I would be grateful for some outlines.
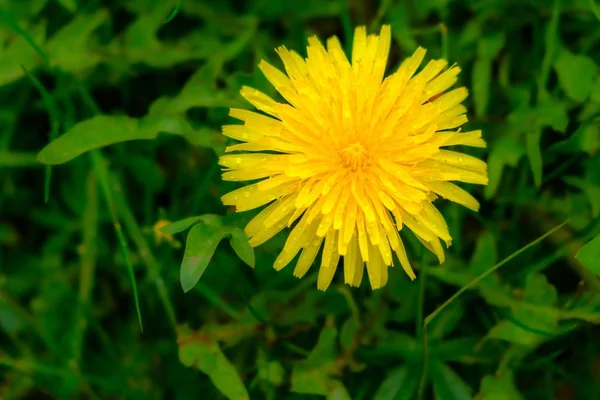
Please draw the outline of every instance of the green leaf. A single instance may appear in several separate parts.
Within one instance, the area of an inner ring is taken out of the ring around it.
[[[70,23],[62,27],[47,43],[46,50],[50,59],[51,65],[59,67],[68,71],[76,71],[90,67],[98,63],[101,59],[100,55],[88,49],[88,42],[93,31],[101,25],[109,16],[107,10],[101,9],[93,14],[78,13]]]
[[[346,350],[351,349],[356,345],[357,335],[361,327],[360,320],[355,316],[350,316],[343,324],[340,333],[340,342],[342,349]]]
[[[254,251],[253,247],[249,244],[248,237],[242,229],[238,228],[231,228],[229,231],[231,235],[230,243],[237,256],[248,265],[254,269],[255,263],[255,258]]]
[[[590,94],[594,79],[598,73],[598,67],[592,59],[584,55],[573,54],[563,49],[559,54],[553,65],[557,73],[559,82],[566,94],[574,100],[578,102],[583,102]]]
[[[527,278],[522,301],[514,304],[510,315],[490,330],[487,337],[499,339],[527,346],[534,346],[538,344],[543,340],[556,334],[558,329],[558,320],[559,316],[553,307],[557,301],[557,295],[556,290],[553,286],[549,284],[545,276],[541,274],[531,274]]]
[[[394,369],[389,372],[377,390],[372,400],[411,400],[416,391],[420,376],[420,369],[418,365],[414,364],[409,364]]]
[[[552,150],[559,153],[569,153],[573,154],[577,153],[584,152],[591,156],[596,154],[600,145],[600,125],[593,123],[581,125],[571,136],[569,139],[557,143],[551,147]]]
[[[189,125],[184,121],[169,116],[157,117],[147,117],[140,120],[124,116],[112,116],[100,115],[78,123],[67,132],[47,145],[38,155],[38,162],[52,165],[65,163],[88,151],[127,141],[143,139],[153,139],[161,132],[173,134],[185,134],[188,130]]]
[[[43,60],[48,58],[39,46],[43,45],[46,34],[46,23],[43,22],[29,28],[25,32],[15,19],[8,25],[14,25],[13,28],[22,33],[7,41],[8,45],[4,48],[0,45],[1,54],[0,59],[0,87],[12,82],[20,78],[24,75],[23,67],[31,71]],[[1,15],[3,20],[7,23],[6,18],[13,18],[4,11]]]
[[[595,219],[600,213],[600,186],[593,183],[585,179],[575,176],[567,176],[563,178],[564,182],[581,190],[585,193],[590,203],[592,215]]]
[[[220,68],[213,65],[208,65],[198,70],[186,83],[182,90],[177,96],[172,98],[162,97],[156,100],[150,107],[149,115],[161,115],[165,114],[170,115],[184,113],[191,108],[196,107],[232,107],[238,105],[237,100],[232,98],[227,92],[217,89],[215,80]]]
[[[449,367],[445,364],[438,361],[432,362],[431,369],[430,369],[434,392],[436,400],[470,400],[473,398],[471,388]]]
[[[523,154],[524,154],[524,150],[520,142],[508,137],[504,137],[493,143],[488,160],[488,168],[489,184],[484,188],[485,197],[488,199],[492,198],[495,194],[500,183],[504,167],[507,166],[515,167]]]
[[[533,132],[526,134],[526,148],[533,175],[536,188],[540,188],[542,181],[542,170],[543,166],[542,155],[540,145],[540,141],[542,133],[542,130],[538,128]]]
[[[476,395],[475,400],[524,400],[524,398],[515,385],[512,371],[505,371],[499,375],[491,376],[487,376],[482,379],[480,392]]]
[[[472,86],[476,115],[480,117],[486,113],[488,105],[492,71],[492,62],[504,44],[504,33],[495,33],[497,34],[484,36],[478,43],[478,57],[473,67],[473,73],[472,78],[473,84]]]
[[[258,372],[258,377],[262,380],[270,383],[275,386],[280,386],[284,383],[285,371],[281,363],[277,361],[270,361],[260,365]]]
[[[206,221],[206,214],[201,216],[196,216],[188,217],[184,219],[171,223],[159,229],[161,233],[168,234],[175,234],[186,230],[199,221],[204,220]]]
[[[587,268],[591,271],[600,276],[600,234],[580,248],[575,257]]]
[[[184,326],[178,329],[179,358],[181,363],[187,367],[192,367],[197,369],[208,375],[212,382],[219,391],[230,400],[245,400],[249,399],[248,394],[238,373],[235,368],[223,354],[217,342],[210,339],[210,335],[206,335],[201,332],[194,333],[188,328]]]
[[[410,21],[410,16],[407,3],[403,2],[397,2],[395,6],[390,9],[387,15],[389,22],[394,28],[392,31],[392,35],[399,45],[404,51],[411,52],[417,49],[418,45],[411,30]]]
[[[336,362],[336,348],[337,330],[333,324],[333,319],[328,319],[325,326],[322,330],[316,345],[305,360],[299,363],[292,368],[291,385],[291,391],[304,394],[314,394],[326,396],[334,399],[336,395],[343,399],[349,398],[340,381],[336,380],[334,376],[339,374],[339,367]]]
[[[205,223],[201,221],[193,226],[189,233],[187,238],[185,251],[180,271],[180,281],[184,292],[188,292],[195,286],[202,276],[208,265],[218,245],[225,233],[223,229]]]

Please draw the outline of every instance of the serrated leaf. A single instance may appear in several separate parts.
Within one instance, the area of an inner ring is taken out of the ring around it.
[[[47,44],[46,49],[52,65],[57,66],[68,71],[75,71],[91,67],[101,60],[100,56],[88,49],[88,42],[93,31],[101,25],[110,16],[106,10],[102,9],[92,14],[78,13],[69,24],[64,26],[54,35],[49,40]]]
[[[600,275],[600,235],[598,235],[578,250],[576,257],[585,267],[596,274]]]
[[[202,276],[211,260],[218,245],[225,233],[223,229],[205,223],[201,221],[193,226],[189,233],[187,238],[185,251],[180,271],[180,281],[184,292],[188,292],[195,286]]]
[[[557,143],[551,147],[552,150],[559,153],[571,153],[571,154],[583,152],[587,153],[590,156],[594,156],[597,152],[600,145],[600,126],[597,124],[591,123],[581,125],[571,136],[569,139]]]
[[[433,383],[433,387],[436,400],[472,400],[472,389],[463,381],[461,377],[457,374],[447,365],[438,361],[434,361],[431,366],[431,378]]]
[[[490,330],[488,337],[499,339],[528,346],[535,346],[543,340],[553,336],[557,332],[559,315],[553,307],[557,301],[557,296],[556,289],[550,285],[544,275],[540,274],[531,274],[527,278],[522,301],[512,305],[511,313],[506,318]]]
[[[474,400],[520,400],[524,399],[523,395],[518,390],[515,385],[512,371],[507,371],[499,375],[491,376],[487,376],[482,379],[480,391],[476,396]]]
[[[566,94],[574,100],[578,102],[583,102],[590,94],[593,82],[598,73],[598,67],[592,59],[584,55],[573,54],[563,49],[559,54],[553,65],[557,73],[559,82]]]
[[[593,183],[585,179],[575,176],[567,176],[563,178],[564,182],[581,190],[587,197],[589,201],[591,207],[592,215],[594,218],[600,215],[600,186]]]
[[[231,235],[230,243],[237,256],[248,265],[254,269],[255,264],[255,260],[254,249],[250,244],[247,236],[243,230],[239,228],[231,228],[229,231]]]
[[[343,397],[345,391],[338,380],[333,378],[340,372],[335,359],[337,353],[336,348],[337,332],[332,319],[328,319],[319,336],[317,343],[307,358],[293,367],[291,379],[291,391],[304,394],[314,394],[328,396],[341,395],[343,399],[349,397]]]
[[[511,138],[506,137],[499,140],[489,147],[492,147],[488,159],[488,168],[489,184],[485,187],[484,192],[487,199],[491,198],[496,192],[501,180],[503,170],[505,166],[510,166],[515,167],[519,161],[520,157],[525,153],[521,143]]]
[[[492,62],[504,44],[504,33],[495,33],[497,34],[484,36],[479,42],[478,51],[478,57],[473,67],[472,78],[473,83],[472,88],[476,114],[480,116],[484,115],[487,110],[491,85],[492,67]]]
[[[223,90],[218,90],[216,86],[215,80],[220,68],[212,64],[199,69],[187,82],[179,94],[173,98],[162,97],[153,102],[149,111],[149,115],[168,115],[181,114],[194,107],[231,107],[238,104],[236,100],[231,98],[229,94]]]
[[[172,134],[183,134],[187,132],[186,122],[167,116],[137,119],[124,116],[115,116],[99,115],[76,124],[67,132],[47,145],[38,155],[38,161],[42,163],[52,165],[65,163],[88,151],[114,144],[134,140],[153,139],[161,132]]]
[[[201,332],[195,334],[188,327],[178,327],[178,335],[179,357],[182,364],[188,367],[196,368],[209,376],[212,382],[219,391],[230,400],[245,400],[249,399],[248,394],[238,373],[235,368],[224,355],[216,341],[206,341],[205,336],[200,336]]]
[[[420,378],[421,368],[416,364],[409,364],[394,369],[389,372],[377,390],[372,400],[411,400],[417,388]]]

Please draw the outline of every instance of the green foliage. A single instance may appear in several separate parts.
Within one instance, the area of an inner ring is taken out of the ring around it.
[[[599,399],[600,325],[600,9],[597,1],[353,0],[150,1],[2,0],[0,12],[0,398],[181,399],[465,399]],[[460,83],[469,89],[467,130],[482,129],[487,149],[461,149],[488,161],[490,184],[485,187],[464,186],[482,203],[479,213],[436,199],[454,240],[441,266],[409,235],[402,234],[419,279],[412,283],[397,266],[390,271],[389,284],[379,291],[346,286],[337,276],[328,292],[316,291],[317,264],[300,280],[293,277],[291,266],[278,273],[271,267],[284,242],[286,231],[254,250],[242,230],[255,212],[236,214],[222,205],[220,197],[239,185],[221,181],[217,158],[229,143],[219,132],[222,125],[232,123],[227,108],[250,108],[238,93],[244,84],[277,96],[256,66],[262,58],[280,67],[274,48],[283,45],[304,55],[307,35],[338,35],[345,49],[350,49],[354,25],[365,24],[372,33],[385,23],[391,24],[393,37],[389,71],[418,46],[427,48],[427,59],[444,57],[461,67]]]

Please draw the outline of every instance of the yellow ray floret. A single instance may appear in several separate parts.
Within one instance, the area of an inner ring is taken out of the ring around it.
[[[486,185],[488,181],[486,164],[477,158],[443,148],[450,146],[486,147],[480,131],[462,132],[459,128],[466,120],[466,108],[460,103],[468,96],[465,88],[451,89],[460,70],[457,66],[449,66],[445,60],[432,60],[417,73],[426,51],[419,47],[394,73],[384,78],[391,38],[390,26],[384,26],[379,35],[368,35],[364,27],[356,28],[351,59],[346,57],[338,39],[334,37],[327,40],[325,48],[316,37],[309,38],[306,58],[283,47],[276,50],[283,63],[285,72],[261,60],[259,67],[267,79],[282,96],[282,102],[252,88],[244,87],[240,94],[262,113],[232,108],[230,115],[243,124],[223,126],[223,135],[242,142],[226,148],[228,153],[219,159],[225,181],[255,181],[222,197],[223,203],[234,207],[239,212],[267,206],[245,227],[252,246],[259,246],[286,228],[291,228],[290,234],[274,265],[278,271],[297,258],[294,275],[302,278],[322,251],[318,277],[318,288],[324,290],[330,285],[342,257],[345,283],[354,286],[360,285],[365,269],[373,290],[385,286],[389,269],[396,258],[410,279],[416,279],[399,233],[405,225],[443,263],[444,253],[440,239],[449,247],[452,239],[443,216],[432,203],[438,196],[478,211],[478,200],[452,181]]]

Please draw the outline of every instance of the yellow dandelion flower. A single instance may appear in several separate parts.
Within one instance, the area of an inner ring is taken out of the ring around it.
[[[447,91],[457,80],[458,66],[447,67],[446,60],[432,60],[416,73],[426,54],[421,47],[400,65],[397,71],[384,79],[391,38],[390,26],[384,26],[379,35],[367,35],[365,27],[358,27],[355,32],[351,60],[347,59],[337,37],[328,38],[325,48],[316,37],[309,38],[306,59],[282,46],[276,50],[283,63],[286,73],[263,61],[258,66],[287,103],[279,102],[259,91],[248,87],[242,88],[241,95],[262,113],[231,108],[230,115],[244,124],[223,126],[223,135],[242,142],[228,147],[219,162],[224,168],[223,179],[231,181],[259,181],[222,196],[222,202],[241,212],[267,205],[245,228],[252,246],[260,245],[287,227],[293,227],[285,244],[273,266],[280,271],[300,253],[294,272],[297,277],[305,275],[322,247],[318,288],[324,290],[329,286],[342,256],[345,282],[356,287],[360,284],[365,266],[373,290],[386,285],[394,252],[410,279],[416,279],[398,232],[406,225],[442,263],[445,256],[440,239],[450,246],[451,236],[443,217],[432,202],[439,196],[478,211],[478,201],[451,181],[481,184],[488,183],[486,164],[477,158],[441,148],[456,145],[485,147],[480,131],[462,132],[458,128],[467,121],[466,108],[460,103],[468,96],[465,87]]]

